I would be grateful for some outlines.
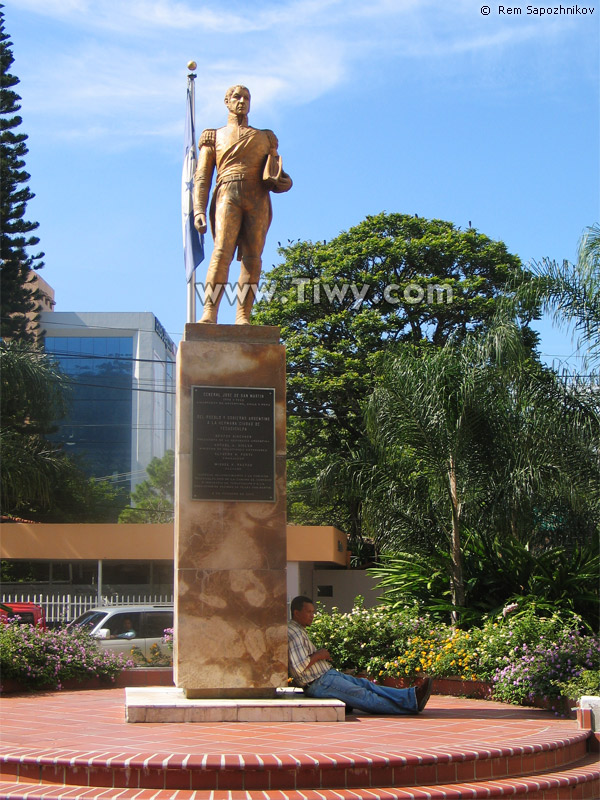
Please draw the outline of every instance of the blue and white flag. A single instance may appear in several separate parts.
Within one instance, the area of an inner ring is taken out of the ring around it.
[[[204,260],[204,236],[199,234],[194,226],[193,199],[193,181],[196,168],[196,155],[194,125],[193,82],[188,80],[187,97],[187,104],[185,130],[185,142],[184,159],[182,175],[182,216],[184,256],[186,279],[188,283],[192,280],[196,267]]]

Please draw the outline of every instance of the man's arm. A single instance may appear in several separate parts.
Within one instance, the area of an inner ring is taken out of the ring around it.
[[[210,129],[203,132],[199,142],[199,151],[197,167],[194,177],[193,203],[194,207],[194,224],[199,233],[205,233],[207,229],[206,211],[211,184],[216,161],[215,151],[216,131]]]
[[[292,670],[299,675],[319,660],[331,660],[330,652],[324,648],[317,650],[314,647],[307,634],[298,626],[294,625],[290,625],[288,629],[289,645],[289,663]]]
[[[267,136],[269,141],[270,149],[264,172],[263,177],[270,191],[277,193],[287,192],[292,186],[292,179],[282,168],[282,160],[278,153],[278,141],[276,135],[270,130],[267,129],[264,131]]]
[[[312,654],[306,668],[310,667],[316,662],[322,660],[331,660],[331,656],[328,650],[323,647]]]

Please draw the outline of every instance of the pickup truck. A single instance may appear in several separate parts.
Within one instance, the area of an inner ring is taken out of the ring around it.
[[[7,624],[9,620],[15,619],[20,624],[30,624],[38,626],[45,631],[46,627],[46,617],[44,608],[36,604],[29,602],[14,602],[6,603],[2,602],[0,605],[0,624]]]

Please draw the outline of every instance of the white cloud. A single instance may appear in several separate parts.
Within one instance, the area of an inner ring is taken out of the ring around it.
[[[420,68],[440,69],[440,61],[449,68],[465,54],[482,53],[482,60],[500,60],[510,47],[529,45],[536,39],[558,35],[569,27],[566,20],[533,23],[525,19],[506,22],[483,18],[475,0],[457,0],[450,6],[443,0],[362,0],[269,0],[248,5],[234,0],[196,4],[176,0],[4,0],[32,22],[31,50],[18,64],[28,116],[43,117],[47,136],[74,137],[117,135],[134,140],[142,132],[147,136],[170,136],[182,115],[187,60],[198,61],[197,109],[205,119],[222,113],[223,88],[239,80],[250,85],[255,109],[272,105],[286,106],[309,103],[379,62],[396,63],[418,58]],[[52,38],[42,37],[40,20],[52,18]]]
[[[142,36],[153,31],[160,33],[170,29],[199,32],[206,31],[228,34],[244,34],[272,30],[280,26],[312,24],[331,8],[344,7],[342,0],[293,0],[287,3],[276,2],[263,8],[258,4],[246,7],[244,12],[226,9],[227,3],[194,5],[176,0],[47,0],[19,0],[19,7],[40,15],[62,20],[74,27],[120,32],[129,36]]]

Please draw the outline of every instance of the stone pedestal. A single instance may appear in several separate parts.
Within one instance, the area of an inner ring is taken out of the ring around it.
[[[345,722],[345,703],[334,699],[315,699],[307,697],[301,692],[279,692],[275,698],[259,699],[188,699],[182,689],[157,687],[139,688],[126,689],[126,720],[130,723],[154,723],[261,722]]]
[[[174,683],[190,698],[258,698],[275,696],[275,689],[287,684],[285,461],[285,352],[276,327],[188,324],[178,353],[175,527],[175,626]]]

